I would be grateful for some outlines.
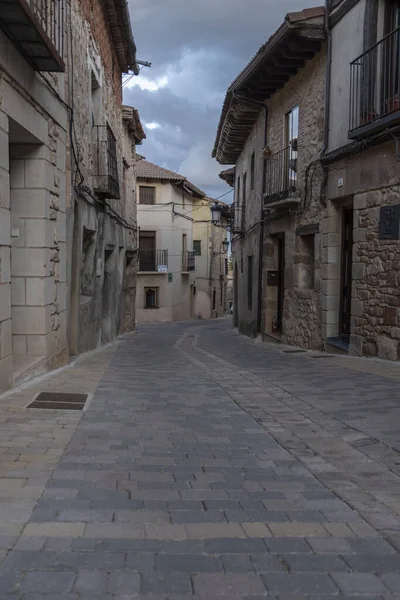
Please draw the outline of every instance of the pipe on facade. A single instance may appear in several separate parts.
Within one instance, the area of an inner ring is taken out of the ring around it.
[[[325,27],[327,38],[327,51],[326,66],[325,87],[324,110],[324,146],[321,155],[324,156],[328,147],[329,125],[330,103],[331,72],[332,48],[331,32],[329,25],[329,0],[325,0]]]
[[[264,198],[265,184],[266,168],[265,159],[263,159],[263,172],[261,186],[261,199],[260,230],[259,253],[259,262],[258,285],[258,296],[257,333],[262,335],[262,301],[263,279],[263,268],[264,246]],[[264,104],[265,119],[264,130],[264,148],[266,147],[268,139],[268,107]]]

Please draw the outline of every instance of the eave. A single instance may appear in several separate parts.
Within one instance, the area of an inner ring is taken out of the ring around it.
[[[139,75],[139,68],[136,61],[136,47],[133,36],[127,0],[103,0],[109,26],[121,73],[127,73],[131,70],[135,75]]]
[[[220,164],[235,164],[256,121],[264,103],[274,94],[311,59],[319,52],[325,39],[324,12],[322,6],[315,9],[306,9],[300,13],[290,13],[281,26],[261,48],[253,59],[234,81],[229,88],[226,95],[222,111],[212,156],[216,158]]]

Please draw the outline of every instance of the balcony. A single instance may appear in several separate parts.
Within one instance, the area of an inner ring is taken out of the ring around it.
[[[360,139],[374,134],[387,128],[400,123],[400,27],[383,38],[371,48],[362,54],[350,63],[350,113],[348,138],[353,139]]]
[[[293,204],[298,204],[300,201],[297,185],[297,178],[298,158],[297,143],[295,143],[274,154],[266,159],[265,167],[265,180],[264,207],[268,209],[279,208],[284,208]]]
[[[120,199],[120,194],[117,156],[116,139],[109,125],[95,126],[94,155],[94,187],[95,191],[99,197],[113,199]]]
[[[191,251],[186,251],[182,253],[182,272],[187,273],[195,270],[195,253]]]
[[[168,273],[168,250],[143,250],[139,249],[139,272],[158,273]]]
[[[65,0],[0,0],[0,27],[31,65],[35,71],[46,72],[65,72],[65,65],[63,59],[64,54],[65,6]]]

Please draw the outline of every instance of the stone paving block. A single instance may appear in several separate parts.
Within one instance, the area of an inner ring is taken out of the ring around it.
[[[385,585],[374,575],[368,572],[366,573],[332,573],[332,577],[340,590],[345,593],[361,594],[384,593],[388,590]]]
[[[27,525],[22,533],[23,536],[34,537],[81,537],[85,531],[85,523],[64,523],[48,522],[46,523],[29,523]]]
[[[254,571],[254,567],[252,563],[249,555],[243,554],[225,554],[221,556],[224,571],[228,573],[233,572],[233,573],[244,572],[248,572],[250,573]]]
[[[195,594],[204,595],[208,595],[216,597],[223,595],[227,597],[234,597],[238,595],[265,593],[265,587],[262,580],[258,575],[252,574],[228,574],[221,574],[223,575],[203,574],[193,576],[193,584]]]
[[[204,548],[208,554],[220,554],[227,553],[240,554],[261,553],[268,552],[268,549],[263,539],[254,539],[246,538],[242,539],[236,538],[223,538],[219,539],[210,539],[204,541]]]
[[[142,524],[165,523],[170,523],[170,518],[167,512],[154,511],[136,510],[115,510],[114,515],[114,520],[116,523],[121,522]]]
[[[323,572],[327,573],[334,572],[348,571],[348,566],[340,556],[331,554],[310,555],[304,554],[281,554],[280,556],[288,566],[289,572]]]
[[[147,595],[152,593],[177,594],[183,594],[192,595],[192,586],[190,576],[185,573],[174,572],[164,573],[157,572],[153,574],[142,574],[141,579],[141,593]]]
[[[354,553],[355,551],[350,544],[350,540],[342,538],[330,537],[332,538],[308,538],[307,541],[309,545],[310,545],[314,552],[329,553],[341,553],[343,554]]]
[[[107,589],[110,593],[120,595],[124,594],[132,596],[131,597],[140,592],[140,574],[132,571],[125,570],[123,571],[118,571],[110,573],[108,580]]]
[[[24,593],[35,593],[39,592],[43,595],[53,593],[64,594],[70,592],[76,579],[76,574],[73,572],[64,571],[60,572],[54,571],[34,571],[26,573],[21,584],[21,588]]]
[[[327,531],[320,523],[296,523],[292,522],[288,523],[268,523],[267,524],[272,533],[276,537],[323,537],[327,535]]]
[[[75,588],[78,592],[83,593],[99,594],[103,593],[106,589],[107,579],[107,574],[101,571],[85,570],[80,570],[78,573],[77,578],[75,582]]]
[[[200,539],[213,538],[220,538],[224,537],[229,538],[238,538],[245,537],[246,535],[243,529],[238,524],[230,523],[217,523],[213,524],[189,524],[185,525],[185,530],[186,528],[188,538],[196,538]]]
[[[108,538],[119,539],[123,538],[132,539],[140,539],[145,537],[144,527],[135,524],[111,523],[88,523],[84,535],[87,538]]]
[[[331,578],[327,575],[316,573],[295,573],[291,574],[270,573],[262,575],[264,581],[267,589],[270,594],[296,594],[312,595],[319,594],[323,597],[325,595],[336,594],[338,590]]]
[[[187,538],[185,537],[200,537],[196,536],[187,535],[187,531],[183,525],[163,523],[156,523],[154,524],[145,524],[145,531],[147,539],[172,540],[182,540]]]
[[[351,570],[357,572],[381,573],[390,572],[400,572],[400,554],[385,554],[359,553],[357,554],[349,555],[345,556],[346,563],[350,566]],[[400,587],[398,591],[400,592]]]
[[[227,521],[224,512],[215,510],[199,511],[194,512],[185,510],[187,511],[171,511],[170,514],[171,521],[174,523],[218,523]],[[228,521],[230,520],[228,517]]]
[[[152,572],[155,568],[155,554],[148,552],[128,552],[126,556],[126,568],[131,571]]]
[[[271,530],[263,523],[257,523],[242,523],[241,525],[247,536],[251,538],[267,538],[272,536]]]
[[[222,572],[222,565],[220,560],[216,557],[194,554],[188,554],[184,555],[180,554],[175,555],[169,554],[158,554],[156,557],[156,568],[158,571],[171,572],[177,571],[192,574],[206,572]]]

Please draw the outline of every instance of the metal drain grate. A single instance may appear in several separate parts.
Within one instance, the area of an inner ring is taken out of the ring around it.
[[[324,358],[333,358],[333,356],[329,354],[323,354],[319,355],[310,355],[309,358],[317,359]]]
[[[296,353],[305,353],[306,351],[307,350],[296,349],[290,350],[291,349],[287,350],[282,350],[283,353],[293,354]]]
[[[28,407],[29,408],[43,409],[60,410],[83,410],[87,398],[87,394],[62,393],[52,392],[41,392]]]

